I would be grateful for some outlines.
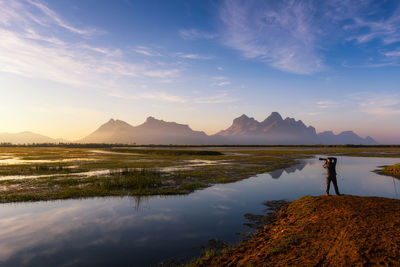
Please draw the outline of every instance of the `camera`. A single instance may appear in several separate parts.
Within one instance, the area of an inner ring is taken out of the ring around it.
[[[320,161],[326,161],[328,159],[326,158],[319,158]]]

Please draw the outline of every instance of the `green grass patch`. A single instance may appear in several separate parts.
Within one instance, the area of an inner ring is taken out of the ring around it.
[[[376,157],[400,157],[400,147],[391,147],[305,146],[280,147],[244,146],[225,146],[221,147],[209,146],[172,146],[126,147],[96,146],[73,148],[75,147],[38,147],[22,146],[20,147],[0,147],[0,156],[4,159],[17,159],[30,161],[11,164],[0,164],[0,176],[15,175],[54,175],[33,179],[11,180],[0,180],[0,185],[3,189],[0,193],[0,202],[23,201],[88,197],[92,196],[185,194],[214,184],[235,182],[262,173],[288,167],[297,163],[299,159],[311,157],[315,155],[336,155]],[[74,174],[87,171],[110,170],[110,175],[94,177],[80,177]],[[210,160],[213,165],[200,164],[196,167],[196,160]],[[171,168],[167,173],[163,167],[177,167],[177,169]],[[34,162],[37,160],[49,160],[52,162]],[[389,166],[397,171],[398,167]]]
[[[187,183],[183,185],[183,187],[184,189],[192,191],[203,188],[206,186],[204,183],[198,182],[190,182],[192,183]]]
[[[384,167],[382,170],[383,173],[387,175],[395,176],[396,178],[400,178],[400,163],[398,163],[396,164]]]
[[[117,148],[119,149],[112,149],[112,151],[117,152],[128,153],[149,154],[161,155],[176,156],[184,155],[195,156],[218,156],[223,155],[223,153],[218,151],[196,150],[186,150],[164,149],[123,149]]]

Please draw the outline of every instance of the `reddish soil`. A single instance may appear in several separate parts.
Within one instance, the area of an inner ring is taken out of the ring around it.
[[[305,196],[291,203],[280,211],[276,222],[266,226],[261,230],[257,231],[252,239],[243,242],[235,248],[223,251],[220,256],[201,260],[200,266],[329,266],[400,266],[400,200],[372,197],[344,196],[325,196],[315,197]]]

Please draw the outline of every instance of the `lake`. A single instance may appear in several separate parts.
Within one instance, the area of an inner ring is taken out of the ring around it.
[[[142,198],[128,197],[115,197],[9,204],[0,204],[0,266],[113,266],[117,265],[140,266],[154,265],[165,259],[173,257],[187,257],[198,256],[201,250],[200,246],[205,245],[209,239],[216,238],[233,243],[238,242],[241,238],[235,233],[252,231],[242,224],[247,220],[242,216],[246,213],[261,214],[265,207],[261,202],[282,199],[293,200],[305,195],[320,195],[325,193],[325,172],[317,158],[302,160],[300,164],[285,169],[259,175],[236,183],[216,185],[184,196],[155,196]],[[338,182],[341,193],[354,195],[399,198],[400,184],[398,180],[371,172],[379,166],[397,163],[399,159],[381,158],[338,157]],[[330,191],[333,195],[333,185]]]

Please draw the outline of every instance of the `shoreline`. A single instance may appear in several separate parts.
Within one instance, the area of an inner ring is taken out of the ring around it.
[[[400,234],[397,229],[400,225],[400,200],[380,197],[364,197],[348,195],[341,196],[304,196],[290,203],[279,211],[276,221],[266,225],[260,230],[256,231],[251,239],[243,241],[238,245],[218,252],[213,255],[205,255],[187,266],[232,266],[243,265],[262,266],[266,265],[281,266],[347,266],[368,264],[377,265],[381,264],[396,265],[400,260]]]

